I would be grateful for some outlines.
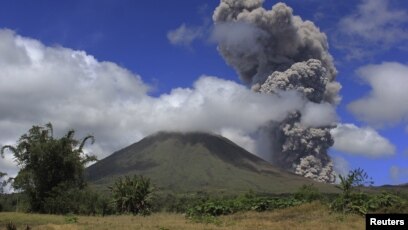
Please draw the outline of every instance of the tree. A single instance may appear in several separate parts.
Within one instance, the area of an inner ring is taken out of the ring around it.
[[[18,141],[16,146],[6,145],[1,148],[1,155],[7,149],[12,153],[20,169],[17,176],[14,180],[13,187],[20,190],[27,195],[28,200],[30,207],[30,211],[37,212],[44,212],[45,200],[51,196],[53,188],[63,185],[72,188],[83,188],[85,184],[83,173],[85,165],[88,163],[96,160],[95,156],[88,155],[83,152],[83,148],[88,139],[94,144],[94,137],[90,135],[80,140],[74,139],[75,130],[71,130],[64,136],[58,139],[53,137],[53,127],[50,122],[44,126],[33,126],[27,133],[22,135]]]
[[[142,176],[136,176],[136,175],[132,178],[127,175],[124,179],[120,178],[115,182],[114,186],[108,188],[111,190],[113,196],[113,200],[117,211],[120,213],[127,213],[140,214],[145,215],[150,213],[151,202],[152,194],[153,190],[149,179]]]
[[[342,192],[344,197],[349,197],[351,193],[355,188],[363,186],[369,186],[373,184],[372,179],[368,177],[367,173],[362,169],[360,167],[349,172],[347,176],[345,176],[339,175],[340,180],[340,184],[335,187],[339,188]]]
[[[347,176],[339,175],[340,183],[336,187],[340,189],[342,192],[334,201],[331,205],[331,208],[337,211],[342,211],[343,213],[350,212],[354,212],[362,214],[365,214],[367,210],[366,204],[369,198],[366,194],[359,191],[356,189],[359,187],[372,185],[373,183],[372,179],[368,177],[367,173],[361,168],[357,168],[349,172]]]

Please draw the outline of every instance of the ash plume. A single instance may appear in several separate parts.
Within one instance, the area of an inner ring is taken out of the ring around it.
[[[228,64],[236,70],[242,81],[252,87],[254,91],[266,94],[278,95],[283,91],[297,91],[308,101],[320,104],[327,103],[335,106],[340,100],[338,93],[341,87],[335,80],[337,72],[332,57],[328,51],[327,37],[310,21],[304,21],[298,16],[293,16],[293,9],[282,3],[278,3],[269,10],[262,8],[263,0],[221,0],[220,5],[214,10],[213,19],[215,25],[212,37],[218,44],[218,50]],[[334,182],[335,178],[332,162],[326,151],[333,145],[333,139],[330,133],[331,125],[315,127],[309,127],[301,122],[302,115],[300,111],[293,111],[281,122],[271,122],[262,128],[262,133],[267,135],[270,141],[270,156],[266,158],[276,165],[300,175],[324,182]]]

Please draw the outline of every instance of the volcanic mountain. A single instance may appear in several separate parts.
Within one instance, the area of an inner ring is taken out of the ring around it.
[[[269,163],[254,155],[224,137],[205,133],[187,133],[162,132],[147,137],[136,143],[116,152],[86,169],[86,178],[93,186],[101,188],[111,185],[116,178],[125,175],[143,175],[150,178],[155,186],[162,191],[168,191],[179,193],[204,191],[209,192],[237,193],[251,190],[264,193],[289,193],[295,191],[304,184],[315,184],[321,191],[330,192],[336,191],[332,185],[315,182],[309,179],[278,169]]]

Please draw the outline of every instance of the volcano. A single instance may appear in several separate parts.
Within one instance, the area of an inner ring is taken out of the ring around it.
[[[264,160],[252,154],[231,141],[221,136],[196,132],[187,133],[161,132],[145,138],[138,142],[116,152],[92,165],[86,169],[85,174],[88,181],[91,185],[103,189],[110,185],[119,177],[127,175],[142,175],[148,177],[159,190],[176,193],[199,192],[215,192],[232,193],[246,192],[250,190],[261,193],[290,193],[295,191],[304,184],[313,184],[324,192],[335,192],[334,186],[314,181],[277,168]]]

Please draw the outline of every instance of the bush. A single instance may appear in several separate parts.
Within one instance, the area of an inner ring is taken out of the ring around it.
[[[304,200],[300,200],[292,197],[266,197],[246,196],[229,199],[225,199],[211,200],[203,202],[199,204],[188,209],[187,216],[191,218],[195,218],[198,216],[215,216],[226,215],[234,213],[241,211],[256,211],[260,212],[264,211],[284,208],[299,205],[305,202]]]
[[[149,179],[142,176],[138,176],[130,177],[126,176],[124,179],[120,178],[115,182],[114,186],[108,188],[112,191],[113,201],[117,212],[122,213],[129,213],[147,215],[151,213],[151,206],[152,194],[153,190]]]
[[[343,176],[339,175],[340,183],[335,187],[339,188],[342,192],[330,205],[331,209],[335,211],[346,213],[355,213],[363,215],[367,213],[367,203],[369,199],[368,195],[359,191],[358,187],[359,188],[365,185],[372,185],[372,181],[364,170],[359,168],[349,172],[347,176]]]
[[[408,201],[403,199],[402,197],[390,193],[384,192],[383,193],[372,196],[366,205],[367,207],[368,212],[387,213],[407,213],[408,211]]]
[[[105,215],[113,213],[112,208],[109,207],[109,203],[108,199],[102,196],[88,188],[82,189],[75,188],[71,188],[65,185],[59,185],[54,188],[45,201],[44,208],[45,213],[60,214],[66,214],[70,213],[84,215]]]
[[[176,194],[164,194],[155,196],[151,203],[152,207],[152,211],[156,212],[160,211],[171,212],[182,213],[186,213],[188,209],[209,200],[209,195],[205,193],[199,193],[195,194],[182,194],[184,195]]]
[[[307,202],[312,202],[310,201],[318,200],[322,199],[322,195],[319,191],[313,184],[307,184],[309,185],[304,184],[306,185],[301,186],[295,194],[295,198],[299,200],[303,200]]]
[[[346,213],[354,213],[363,215],[367,213],[367,205],[366,205],[369,200],[369,196],[367,194],[359,192],[360,193],[352,193],[347,196],[341,195],[340,195],[330,204],[330,208],[334,211]]]

